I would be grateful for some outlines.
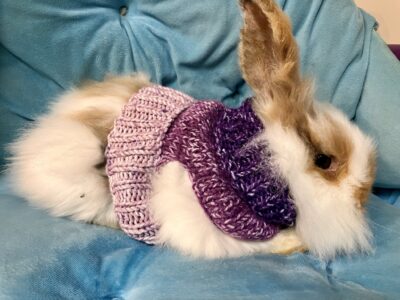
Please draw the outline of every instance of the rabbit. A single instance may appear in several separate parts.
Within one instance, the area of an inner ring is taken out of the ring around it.
[[[287,184],[294,202],[297,214],[295,226],[280,230],[272,239],[255,241],[238,239],[219,230],[209,218],[200,204],[192,187],[191,176],[181,163],[173,161],[162,166],[153,177],[149,208],[153,219],[159,226],[156,243],[175,249],[186,255],[211,259],[265,253],[286,255],[307,250],[320,259],[330,259],[339,254],[350,254],[358,251],[371,252],[372,235],[365,214],[365,205],[374,181],[376,165],[376,147],[374,141],[348,120],[344,114],[329,104],[314,101],[313,86],[311,81],[302,77],[300,73],[298,47],[292,34],[290,21],[273,0],[240,0],[244,20],[239,43],[239,61],[243,77],[255,94],[250,104],[265,128],[253,142],[268,145],[271,153],[269,158]],[[143,75],[107,77],[103,82],[93,82],[66,93],[51,107],[49,113],[38,120],[35,125],[20,136],[10,148],[13,155],[9,167],[16,191],[36,206],[48,210],[51,215],[117,228],[120,224],[115,214],[108,179],[104,168],[106,161],[104,153],[107,146],[107,137],[112,130],[115,121],[132,95],[153,84]]]

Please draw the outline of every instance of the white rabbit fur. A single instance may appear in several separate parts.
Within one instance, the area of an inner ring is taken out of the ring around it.
[[[267,129],[257,140],[268,144],[273,154],[274,163],[289,185],[298,213],[295,229],[284,229],[269,241],[242,241],[231,237],[218,230],[204,212],[192,190],[188,173],[178,162],[172,162],[161,168],[153,181],[153,195],[150,200],[150,207],[155,220],[160,226],[158,242],[189,255],[210,258],[240,256],[258,252],[287,254],[307,249],[322,259],[334,257],[338,253],[351,253],[357,250],[370,251],[371,235],[362,206],[372,184],[374,173],[374,145],[371,139],[365,135],[340,112],[329,105],[313,103],[310,86],[299,79],[297,49],[286,18],[273,1],[266,0],[242,1],[245,20],[242,34],[240,54],[242,71],[246,80],[255,91],[256,97],[254,108]],[[68,92],[52,106],[49,113],[40,119],[11,146],[13,156],[9,165],[16,191],[38,207],[48,210],[53,216],[67,216],[73,219],[118,228],[107,180],[101,168],[104,157],[105,138],[122,107],[139,88],[151,84],[141,75],[115,77]],[[339,169],[325,171],[315,168],[312,158],[316,149],[321,149],[338,155]],[[272,58],[278,62],[262,71],[252,59],[258,59],[267,49],[255,45],[266,41],[276,48]],[[258,22],[268,22],[270,36],[259,33]],[[289,54],[278,56],[282,41],[286,41],[290,47]],[[299,119],[308,124],[300,131],[293,120]],[[283,99],[283,94],[291,98],[295,92],[297,96],[294,102]],[[282,89],[283,80],[285,89],[290,89],[289,94]],[[291,106],[291,114],[283,111]],[[339,157],[343,151],[347,157]],[[264,82],[261,88],[260,77]]]
[[[101,124],[105,123],[105,130],[112,126],[113,121],[119,114],[122,107],[133,93],[149,82],[145,76],[110,78],[105,84],[92,83],[80,89],[70,91],[61,97],[50,109],[49,113],[42,117],[9,148],[13,154],[9,170],[14,181],[17,192],[38,207],[46,209],[54,216],[68,216],[75,220],[95,223],[118,228],[118,223],[114,214],[112,201],[108,185],[108,181],[103,170],[94,167],[104,162],[104,138],[96,135],[92,129],[82,118],[89,117],[100,112],[102,120],[94,120]]]

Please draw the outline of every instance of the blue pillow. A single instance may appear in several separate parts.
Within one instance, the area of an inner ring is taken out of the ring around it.
[[[241,77],[237,62],[236,49],[241,21],[240,12],[236,1],[220,1],[208,0],[188,2],[184,0],[129,0],[125,1],[89,0],[58,1],[44,0],[3,0],[0,4],[0,85],[0,109],[2,116],[0,131],[0,159],[4,158],[4,145],[16,136],[17,130],[46,110],[47,104],[63,91],[87,78],[101,79],[106,73],[127,73],[135,71],[143,71],[149,74],[153,81],[179,89],[197,98],[216,98],[230,106],[238,106],[251,92]],[[307,75],[315,77],[318,99],[332,102],[357,122],[379,142],[379,163],[377,185],[387,187],[400,187],[400,158],[398,150],[400,146],[400,129],[395,116],[400,115],[400,84],[400,67],[374,32],[375,20],[357,8],[351,0],[326,1],[320,0],[306,1],[278,0],[292,20],[294,33],[300,46],[303,71]]]
[[[391,188],[400,188],[400,182],[400,99],[400,63],[387,47],[377,33],[373,32],[370,48],[370,56],[369,63],[363,90],[362,99],[359,103],[354,118],[356,123],[366,132],[373,136],[378,145],[378,168],[376,186]]]

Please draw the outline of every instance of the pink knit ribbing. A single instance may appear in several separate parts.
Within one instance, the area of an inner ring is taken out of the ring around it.
[[[138,93],[134,94],[122,111],[121,115],[115,122],[114,127],[108,138],[108,145],[106,151],[107,164],[106,169],[109,178],[111,192],[113,196],[114,206],[121,228],[130,236],[138,240],[151,244],[155,243],[155,237],[158,227],[150,216],[147,202],[151,193],[151,178],[161,160],[161,149],[163,138],[171,123],[179,113],[189,106],[194,100],[190,97],[175,90],[158,86],[142,88]]]

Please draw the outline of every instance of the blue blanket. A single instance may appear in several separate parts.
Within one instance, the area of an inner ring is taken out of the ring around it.
[[[212,261],[196,260],[180,255],[171,250],[149,246],[131,239],[119,231],[50,217],[44,212],[32,208],[23,200],[13,195],[5,178],[0,178],[0,239],[2,243],[0,250],[0,299],[200,299],[230,300],[236,299],[321,299],[322,294],[327,299],[400,299],[400,261],[398,249],[400,249],[400,210],[372,195],[368,208],[370,221],[375,235],[375,253],[369,256],[358,256],[322,262],[306,254],[298,254],[287,257],[269,255]]]
[[[376,240],[376,251],[373,255],[339,259],[323,263],[304,253],[283,258],[273,255],[214,261],[193,260],[168,250],[147,246],[132,240],[118,231],[49,217],[46,213],[32,208],[9,189],[8,179],[3,176],[0,181],[0,299],[266,299],[320,299],[322,294],[327,299],[400,299],[400,223],[399,192],[392,190],[378,190],[392,206],[372,195],[368,209]],[[134,0],[75,0],[63,1],[41,0],[1,0],[0,8],[0,165],[4,160],[6,143],[14,139],[20,129],[46,111],[48,104],[61,92],[87,78],[102,79],[106,73],[127,73],[144,70],[156,82],[179,89],[197,98],[221,99],[226,105],[236,106],[251,93],[239,72],[236,49],[241,19],[236,1]],[[278,0],[292,20],[294,33],[301,48],[302,72],[315,78],[318,99],[334,103],[377,140],[379,153],[377,186],[384,188],[400,188],[400,132],[398,120],[400,113],[400,65],[374,31],[375,20],[356,8],[352,0]]]

